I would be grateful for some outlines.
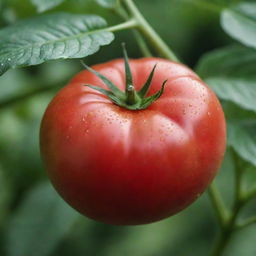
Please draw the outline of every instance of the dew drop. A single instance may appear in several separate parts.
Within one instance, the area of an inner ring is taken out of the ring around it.
[[[6,59],[9,61],[11,61],[11,58]]]
[[[160,141],[163,142],[165,141],[164,137],[160,137]]]

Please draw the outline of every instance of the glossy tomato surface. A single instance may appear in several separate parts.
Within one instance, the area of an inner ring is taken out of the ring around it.
[[[193,202],[204,191],[214,178],[223,158],[226,141],[226,131],[224,115],[220,104],[214,93],[186,66],[158,58],[144,58],[136,60],[129,60],[136,90],[141,89],[154,65],[158,64],[148,95],[158,92],[164,80],[168,79],[163,95],[145,110],[127,110],[112,103],[106,96],[84,85],[91,84],[107,89],[103,82],[89,71],[82,71],[65,87],[58,93],[49,105],[43,119],[41,129],[41,152],[50,178],[54,186],[61,196],[72,206],[83,214],[93,219],[107,223],[119,225],[128,225],[143,224],[157,221],[177,213]],[[97,65],[93,68],[107,77],[120,88],[124,91],[125,83],[124,61],[120,59]]]

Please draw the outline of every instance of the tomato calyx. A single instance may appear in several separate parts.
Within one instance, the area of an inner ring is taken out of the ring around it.
[[[153,79],[154,73],[157,65],[154,66],[149,75],[146,82],[139,91],[136,91],[133,84],[133,80],[128,57],[124,44],[122,44],[123,50],[125,67],[126,87],[125,92],[122,91],[106,77],[88,66],[82,61],[82,64],[87,70],[95,75],[99,78],[105,83],[109,90],[96,86],[89,84],[84,85],[96,90],[105,95],[115,104],[121,107],[125,108],[129,110],[140,110],[145,109],[149,106],[155,101],[163,94],[165,85],[167,80],[163,82],[160,90],[156,93],[148,97],[146,97]]]

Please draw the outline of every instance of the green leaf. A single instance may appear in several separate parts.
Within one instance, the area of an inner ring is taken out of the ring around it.
[[[37,7],[37,11],[39,12],[43,12],[53,8],[59,5],[65,1],[66,0],[31,0],[32,4],[33,4]]]
[[[105,8],[114,9],[117,5],[118,1],[116,0],[96,0],[98,4]]]
[[[256,119],[252,120],[248,120],[244,122],[228,122],[228,145],[234,148],[234,149],[239,155],[241,157],[253,165],[256,166],[256,133],[255,135],[256,127]]]
[[[43,183],[31,190],[12,218],[9,226],[8,226],[6,248],[9,256],[17,256],[21,255],[32,256],[36,255],[39,256],[45,256],[50,254],[56,247],[74,224],[78,217],[78,214],[66,204],[63,201],[57,194],[49,183]]]
[[[73,58],[82,58],[97,52],[101,46],[111,43],[114,38],[114,34],[105,30],[106,26],[106,21],[101,17],[94,15],[78,15],[63,13],[46,15],[26,20],[15,25],[4,29],[0,31],[0,75],[11,68],[41,64],[42,63],[49,60]]]
[[[241,158],[248,162],[252,165],[256,166],[256,136],[255,132],[256,128],[256,113],[252,111],[248,111],[240,108],[236,105],[229,102],[223,102],[222,106],[224,110],[227,121],[227,144],[233,148]]]
[[[221,15],[221,24],[224,30],[232,37],[243,44],[247,46],[254,47],[256,47],[256,3],[253,3],[245,2],[224,10]]]
[[[206,55],[201,59],[197,68],[197,72],[216,93],[221,99],[227,100],[232,102],[247,110],[251,110],[256,112],[256,106],[255,102],[256,96],[256,51],[248,48],[236,46],[238,47],[229,47],[214,51]]]

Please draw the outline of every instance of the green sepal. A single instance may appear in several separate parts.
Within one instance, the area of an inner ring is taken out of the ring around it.
[[[167,80],[164,81],[162,85],[160,90],[155,94],[145,98],[145,97],[149,90],[154,74],[157,64],[153,68],[147,80],[138,93],[134,88],[132,75],[130,67],[129,62],[128,56],[124,44],[122,44],[123,48],[125,68],[126,78],[126,87],[125,92],[123,92],[107,78],[98,72],[94,70],[88,66],[83,62],[82,63],[85,68],[92,73],[101,79],[105,83],[109,90],[96,86],[87,84],[86,86],[98,91],[105,95],[114,103],[119,106],[129,110],[140,110],[145,109],[155,101],[163,94],[164,90]]]
[[[138,95],[142,98],[144,98],[148,92],[149,89],[152,81],[153,77],[157,64],[155,64],[146,82],[143,86],[138,93]]]
[[[145,109],[146,108],[159,98],[160,98],[164,91],[165,86],[168,80],[165,80],[162,85],[161,89],[156,93],[153,95],[146,98],[142,99],[141,105],[141,109]]]
[[[89,87],[90,88],[98,91],[105,95],[109,98],[115,103],[118,105],[121,105],[122,103],[122,101],[115,95],[110,91],[104,89],[100,87],[87,84],[85,86]]]
[[[126,50],[125,47],[125,43],[122,43],[123,52],[125,65],[126,82],[126,93],[130,92],[129,91],[129,86],[132,86],[133,84],[133,80],[131,71],[129,63],[128,55]]]
[[[83,61],[81,61],[82,65],[89,71],[95,75],[103,81],[114,95],[118,97],[124,97],[124,93],[115,85],[106,77],[95,70],[86,65]]]

